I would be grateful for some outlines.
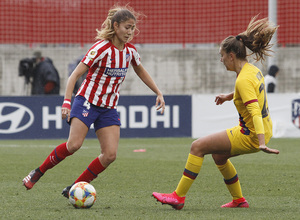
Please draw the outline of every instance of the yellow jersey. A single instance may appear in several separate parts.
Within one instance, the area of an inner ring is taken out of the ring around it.
[[[238,75],[236,80],[233,100],[239,114],[240,128],[241,126],[240,132],[245,135],[256,134],[264,134],[267,142],[268,142],[272,135],[272,122],[270,118],[266,92],[265,87],[264,78],[260,70],[255,66],[247,62],[243,67],[241,71]],[[258,136],[254,135],[253,137]]]

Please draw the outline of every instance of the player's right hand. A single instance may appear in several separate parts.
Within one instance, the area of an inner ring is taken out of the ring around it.
[[[215,97],[215,99],[216,105],[220,105],[224,103],[225,101],[229,101],[233,99],[233,94],[235,93],[231,92],[233,93],[225,94],[220,94]]]
[[[68,123],[70,120],[71,104],[71,100],[69,99],[64,99],[64,100],[61,111],[62,113],[62,119],[68,118],[67,119]]]
[[[216,105],[220,105],[224,103],[226,100],[226,95],[224,94],[220,94],[216,96],[215,99]]]

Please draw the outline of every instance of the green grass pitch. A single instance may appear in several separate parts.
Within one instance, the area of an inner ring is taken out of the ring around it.
[[[96,156],[100,153],[98,141],[93,139],[87,139],[81,149],[73,155],[46,173],[34,187],[27,192],[22,185],[22,179],[33,169],[40,165],[57,144],[61,143],[65,140],[0,140],[1,194],[0,219],[154,219],[273,219],[300,219],[300,164],[299,160],[300,150],[300,139],[272,139],[268,146],[281,150],[280,155],[269,155],[262,152],[236,157],[231,159],[237,170],[242,187],[243,193],[250,205],[250,209],[221,209],[221,205],[232,200],[221,175],[214,164],[210,155],[206,156],[200,173],[191,188],[187,196],[185,206],[181,211],[174,210],[169,206],[158,203],[151,195],[153,191],[169,193],[175,189],[181,177],[193,138],[187,138],[141,138],[139,139],[121,139],[117,159],[112,165],[95,179],[92,184],[97,190],[97,201],[91,209],[83,210],[74,209],[61,194],[62,189],[73,182]],[[146,152],[132,152],[136,149],[146,149]]]

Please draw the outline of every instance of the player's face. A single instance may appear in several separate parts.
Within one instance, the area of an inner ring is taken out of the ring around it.
[[[125,44],[126,42],[127,44],[128,40],[132,38],[135,30],[136,24],[135,20],[133,19],[129,19],[129,20],[122,22],[119,24],[115,23],[114,27],[115,29],[116,36],[120,42]]]
[[[234,65],[233,58],[231,53],[226,53],[221,47],[219,51],[221,57],[220,60],[224,65],[228,71],[233,71],[234,69]]]

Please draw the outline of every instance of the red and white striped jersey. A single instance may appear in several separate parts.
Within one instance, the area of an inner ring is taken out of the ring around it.
[[[85,57],[80,61],[89,66],[89,71],[86,78],[83,82],[76,95],[80,95],[84,97],[91,103],[97,106],[108,108],[116,108],[119,98],[119,93],[120,87],[125,78],[128,68],[130,63],[135,66],[140,65],[140,57],[135,47],[131,43],[126,43],[124,49],[121,51],[116,48],[110,41],[106,40],[102,40],[95,43],[89,50],[85,56]]]

